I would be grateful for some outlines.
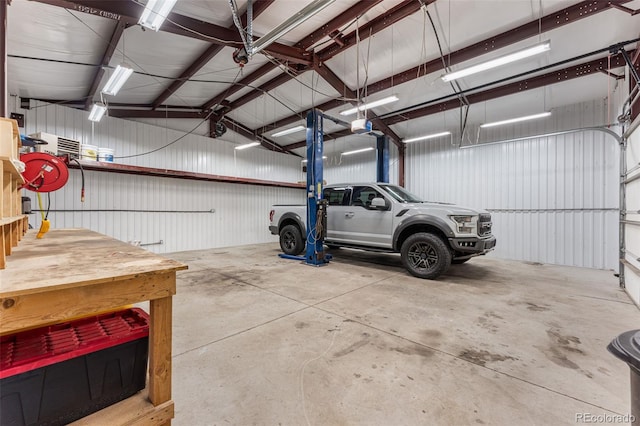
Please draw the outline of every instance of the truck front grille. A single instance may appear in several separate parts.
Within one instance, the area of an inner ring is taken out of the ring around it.
[[[478,226],[478,235],[482,237],[491,235],[492,231],[491,215],[487,213],[479,215]]]

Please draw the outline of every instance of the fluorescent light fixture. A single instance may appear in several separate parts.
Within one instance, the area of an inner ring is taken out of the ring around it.
[[[278,39],[304,22],[334,2],[336,0],[315,0],[304,8],[296,13],[281,24],[263,36],[259,38],[256,42],[252,44],[249,54],[252,56],[260,52]]]
[[[359,149],[342,153],[342,155],[350,155],[358,153],[370,151],[375,149],[373,147],[369,147],[367,148]]]
[[[550,50],[550,40],[535,45],[489,61],[454,72],[446,74],[441,77],[443,81],[447,82],[464,77],[500,66],[538,54]]]
[[[421,136],[407,139],[403,139],[404,144],[405,143],[409,143],[436,138],[443,136],[449,135],[452,133],[448,131],[444,131],[444,132]]]
[[[115,69],[111,76],[101,91],[103,94],[108,95],[115,96],[122,87],[133,72],[132,68],[125,64],[119,64]]]
[[[514,123],[524,121],[531,120],[548,117],[553,113],[550,112],[541,113],[527,116],[515,118],[494,122],[482,124],[480,127],[483,128],[491,127]]]
[[[158,31],[160,27],[178,0],[148,0],[147,4],[145,5],[144,10],[138,22],[138,24],[155,31]]]
[[[94,122],[98,122],[101,120],[107,109],[106,105],[104,103],[98,102],[99,103],[94,103],[91,110],[88,118],[89,120]]]
[[[260,145],[260,142],[255,141],[257,142],[252,142],[247,144],[241,145],[235,147],[236,150],[242,150],[256,146]]]
[[[306,159],[302,160],[302,163],[307,163],[308,161],[309,160]],[[324,156],[321,158],[326,159],[327,159],[327,156]]]
[[[346,110],[340,112],[340,115],[351,115],[359,111],[361,111],[394,102],[399,100],[398,96],[393,95],[376,101],[369,102],[359,106]]]
[[[306,130],[306,126],[299,125],[298,126],[277,132],[271,135],[273,137],[278,137],[294,133],[299,131]]]

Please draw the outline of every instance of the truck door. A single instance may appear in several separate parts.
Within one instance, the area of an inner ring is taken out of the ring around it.
[[[347,187],[335,187],[333,188],[325,188],[323,194],[323,198],[328,200],[327,217],[327,235],[326,240],[331,241],[346,241],[344,221],[345,213],[349,206],[350,197],[351,193],[351,189]]]
[[[393,215],[391,209],[387,210],[379,210],[371,208],[370,204],[372,199],[377,197],[384,198],[391,207],[391,201],[386,198],[381,192],[370,186],[353,186],[349,206],[343,209],[343,215],[341,219],[342,232],[347,240],[352,243],[385,248],[392,248],[392,237]]]

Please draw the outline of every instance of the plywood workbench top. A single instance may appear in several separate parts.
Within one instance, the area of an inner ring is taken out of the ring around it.
[[[42,239],[36,239],[36,230],[29,231],[7,261],[7,268],[0,271],[0,293],[2,297],[11,297],[29,293],[47,292],[55,289],[72,288],[136,277],[149,274],[158,274],[187,269],[186,265],[92,231],[84,229],[61,229],[49,231]]]

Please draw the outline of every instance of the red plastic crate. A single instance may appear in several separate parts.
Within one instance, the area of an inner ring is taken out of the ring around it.
[[[149,325],[148,315],[140,309],[128,309],[122,311],[104,314],[0,337],[0,425],[23,426],[62,426],[124,399],[144,389],[146,381]]]
[[[135,308],[76,320],[71,322],[53,325],[0,337],[0,379],[2,379],[84,355],[148,336],[149,332],[148,324],[149,320],[148,315],[142,309]]]

